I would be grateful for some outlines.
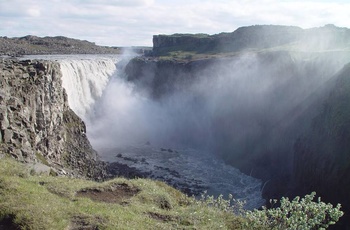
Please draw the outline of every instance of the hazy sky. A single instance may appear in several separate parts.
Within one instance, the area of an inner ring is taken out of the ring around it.
[[[28,35],[47,36],[65,36],[92,41],[100,45],[123,46],[152,45],[152,35],[157,34],[190,33],[207,33],[212,34],[222,32],[231,32],[241,26],[264,24],[295,25],[303,28],[318,27],[327,24],[332,24],[343,27],[350,27],[350,0],[302,0],[296,1],[282,0],[157,0],[0,0],[0,36],[16,37]]]

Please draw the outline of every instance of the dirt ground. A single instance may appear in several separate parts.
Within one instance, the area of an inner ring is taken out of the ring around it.
[[[92,188],[84,189],[79,191],[76,196],[79,197],[85,197],[89,198],[94,201],[100,202],[113,203],[126,204],[124,203],[128,201],[126,200],[137,194],[140,190],[137,188],[132,187],[125,183],[120,183],[122,184],[115,184],[109,187],[105,188]]]

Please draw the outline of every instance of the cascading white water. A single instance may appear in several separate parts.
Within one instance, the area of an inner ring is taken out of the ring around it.
[[[73,111],[85,121],[87,114],[94,103],[102,94],[107,84],[110,77],[116,70],[115,62],[116,60],[104,58],[97,58],[93,59],[66,59],[58,60],[60,64],[62,73],[62,83],[68,95],[68,102]]]

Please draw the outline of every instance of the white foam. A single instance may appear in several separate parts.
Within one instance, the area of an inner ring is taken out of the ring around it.
[[[73,111],[84,120],[85,120],[88,113],[97,99],[100,98],[110,78],[116,70],[115,64],[116,60],[111,58],[96,58],[92,59],[63,59],[57,61],[60,63],[62,75],[62,83],[68,95],[68,102]]]

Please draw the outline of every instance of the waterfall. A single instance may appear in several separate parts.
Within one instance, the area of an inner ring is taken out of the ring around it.
[[[234,193],[235,198],[247,201],[247,208],[256,208],[264,204],[260,189],[262,184],[260,180],[253,178],[242,173],[237,169],[227,165],[213,153],[202,149],[192,148],[190,141],[194,139],[204,143],[208,138],[210,131],[205,117],[212,114],[205,103],[198,105],[198,96],[208,100],[214,98],[208,89],[207,85],[203,85],[202,90],[194,89],[190,92],[177,92],[170,98],[159,101],[155,100],[132,82],[126,80],[124,68],[132,56],[120,55],[118,60],[96,57],[85,59],[85,57],[65,58],[57,60],[61,66],[63,86],[67,90],[69,106],[86,122],[88,138],[93,147],[99,154],[102,160],[124,164],[136,169],[154,179],[165,181],[169,184],[190,194],[199,194],[207,189],[209,195],[214,195]]]
[[[96,100],[102,95],[103,91],[107,85],[109,79],[116,70],[115,62],[117,61],[110,58],[103,58],[81,59],[75,58],[77,59],[67,59],[57,60],[59,61],[62,73],[62,83],[68,95],[68,101],[69,105],[74,112],[84,120],[85,120],[88,113]]]

